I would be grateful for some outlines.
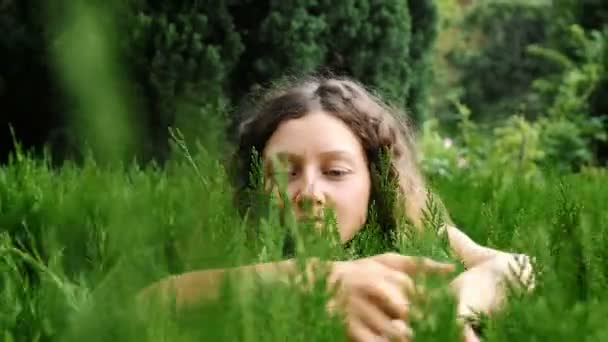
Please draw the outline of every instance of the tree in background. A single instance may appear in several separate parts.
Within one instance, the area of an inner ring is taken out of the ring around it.
[[[448,84],[459,90],[452,94],[452,98],[468,107],[468,112],[473,120],[483,123],[490,128],[508,124],[513,116],[521,116],[530,122],[532,130],[540,137],[539,146],[543,162],[561,169],[579,169],[584,165],[605,163],[608,152],[606,141],[608,107],[605,102],[606,88],[608,32],[606,26],[607,3],[598,1],[514,1],[476,2],[464,10],[462,20],[455,18],[454,40],[461,39],[448,54],[452,74],[458,75]],[[443,103],[443,111],[438,117],[447,117],[455,111]],[[528,140],[519,138],[522,144],[529,144]],[[511,130],[514,134],[523,135],[519,130]]]
[[[51,67],[45,42],[46,30],[41,17],[41,7],[37,1],[1,1],[0,9],[0,70],[0,160],[4,160],[8,151],[13,145],[13,139],[9,126],[10,124],[19,136],[27,136],[28,143],[34,145],[42,145],[51,133],[49,128],[57,126],[61,111],[59,97],[56,84],[51,75]]]
[[[467,10],[461,22],[457,24],[459,29],[457,43],[454,49],[447,54],[451,65],[460,73],[456,85],[462,89],[461,99],[471,110],[473,118],[477,120],[494,120],[507,117],[520,110],[523,103],[533,114],[540,105],[530,93],[530,87],[533,80],[550,72],[546,62],[529,55],[526,51],[527,46],[534,44],[541,44],[547,41],[551,26],[547,25],[551,17],[547,10],[547,6],[533,2],[513,1],[491,1],[477,3]]]
[[[127,2],[110,2],[121,6],[114,8],[120,23],[122,35],[118,37],[124,62],[130,72],[137,102],[144,113],[141,120],[149,136],[144,154],[155,157],[166,155],[167,126],[172,125],[184,128],[187,135],[200,137],[204,141],[209,133],[220,134],[219,118],[239,104],[244,95],[285,75],[296,75],[312,72],[332,72],[348,75],[360,80],[400,106],[405,107],[419,123],[426,114],[426,90],[432,75],[428,60],[436,34],[436,9],[433,1],[394,0],[379,2],[364,0],[310,0],[289,4],[277,1],[230,0],[212,1],[185,0],[166,2],[154,0],[132,0]],[[41,15],[32,23],[20,13],[32,13],[37,1],[8,1],[3,10],[9,14],[1,23],[9,33],[0,38],[0,45],[7,49],[9,58],[3,61],[3,66],[18,65],[28,70],[40,70],[21,78],[24,85],[13,89],[14,78],[4,81],[5,85],[0,96],[15,99],[1,111],[15,114],[7,120],[13,122],[16,117],[29,118],[17,128],[18,138],[28,141],[29,124],[40,118],[62,118],[63,107],[57,105],[64,98],[44,66],[48,64],[45,53],[56,37],[41,34],[35,27],[46,27]],[[42,125],[43,129],[38,135],[46,139],[32,140],[31,144],[38,145],[52,136],[62,124],[59,119]],[[48,106],[30,111],[23,103],[32,101],[32,97],[48,99]],[[14,52],[20,48],[15,39],[34,49],[34,53],[20,53],[30,58],[18,58]],[[69,138],[72,133],[64,131],[60,136]],[[9,73],[2,70],[0,77],[6,78]],[[30,89],[40,90],[34,94]]]

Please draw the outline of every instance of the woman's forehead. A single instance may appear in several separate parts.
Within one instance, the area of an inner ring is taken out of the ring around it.
[[[270,137],[264,149],[264,157],[289,154],[294,155],[337,156],[349,157],[354,158],[363,157],[363,149],[357,137],[347,125],[341,120],[332,115],[321,112],[314,112],[298,118],[287,120],[281,123]]]

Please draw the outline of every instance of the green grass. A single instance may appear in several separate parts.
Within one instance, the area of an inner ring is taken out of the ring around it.
[[[5,341],[77,341],[85,339],[104,341],[152,341],[237,340],[242,341],[335,340],[344,335],[341,325],[324,313],[325,294],[321,290],[303,294],[285,286],[259,287],[248,295],[237,295],[234,290],[243,284],[239,281],[226,283],[222,299],[177,314],[168,309],[149,309],[143,317],[137,310],[133,296],[144,286],[168,274],[203,268],[221,267],[280,258],[281,229],[273,210],[244,221],[234,208],[229,184],[214,156],[203,152],[188,156],[180,153],[165,167],[101,166],[89,159],[82,166],[68,165],[53,169],[48,162],[20,153],[0,171],[0,325]],[[608,235],[608,173],[601,170],[557,177],[547,177],[544,183],[508,182],[499,177],[484,179],[463,175],[453,180],[433,183],[458,226],[482,244],[527,253],[535,258],[538,281],[537,289],[529,296],[512,296],[509,306],[486,322],[484,333],[488,341],[572,340],[583,337],[587,340],[604,340],[608,332],[603,319],[608,314],[605,291],[608,280]],[[417,341],[449,340],[458,333],[453,323],[453,304],[440,292],[422,307],[423,318],[413,323],[417,330]],[[400,247],[402,252],[446,258],[441,248],[431,248],[415,241]],[[309,245],[300,255],[349,256]],[[248,234],[256,226],[260,234]],[[368,242],[364,248],[378,246]]]

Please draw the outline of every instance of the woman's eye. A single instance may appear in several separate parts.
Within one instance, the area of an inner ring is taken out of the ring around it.
[[[326,170],[326,175],[336,178],[342,177],[349,173],[349,171],[344,169],[331,169],[327,171]]]
[[[299,172],[297,168],[292,166],[293,167],[287,167],[281,170],[280,171],[279,173],[283,176],[287,177],[288,179],[292,179],[297,176]]]
[[[274,170],[269,174],[268,178],[272,184],[284,184],[283,182],[289,183],[296,180],[299,175],[299,173],[297,169],[285,169],[281,170]]]
[[[297,174],[298,172],[298,166],[290,163],[288,163],[280,165],[273,170],[275,174],[279,174],[285,176],[292,176]]]

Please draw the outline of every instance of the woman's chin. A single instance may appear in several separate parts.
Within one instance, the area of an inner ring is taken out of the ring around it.
[[[307,228],[319,234],[332,236],[331,240],[333,241],[335,237],[335,242],[340,244],[344,243],[345,238],[338,228],[335,222],[324,222],[323,218],[317,217],[301,217],[303,218],[298,218],[298,222],[301,227]]]

